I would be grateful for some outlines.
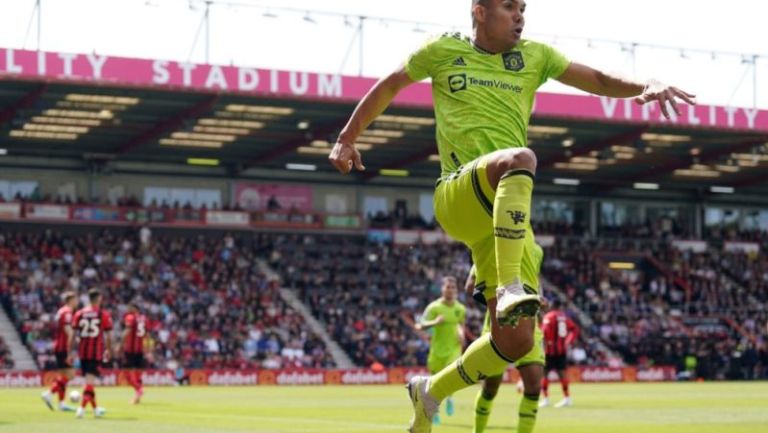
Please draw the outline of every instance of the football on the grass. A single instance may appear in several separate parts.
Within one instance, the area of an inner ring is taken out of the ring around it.
[[[81,396],[80,392],[76,390],[72,390],[69,395],[69,398],[72,403],[77,403],[80,401],[81,397]]]

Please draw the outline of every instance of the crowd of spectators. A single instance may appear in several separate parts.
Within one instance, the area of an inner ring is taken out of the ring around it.
[[[11,357],[10,349],[9,349],[2,336],[0,336],[0,369],[10,369],[14,367],[14,363]]]
[[[759,244],[762,251],[768,250],[768,231],[756,229],[739,229],[733,225],[729,226],[712,226],[704,228],[704,239],[718,246],[727,241],[744,242],[753,242]]]
[[[371,242],[359,236],[277,235],[273,239],[273,247],[269,263],[283,278],[286,286],[297,290],[301,298],[311,309],[313,314],[325,325],[328,332],[342,347],[356,364],[367,366],[377,363],[386,366],[410,366],[425,365],[429,339],[425,334],[414,330],[413,325],[422,313],[428,303],[440,297],[440,283],[443,276],[456,276],[461,287],[471,266],[466,248],[458,244],[400,246]],[[468,322],[475,333],[481,329],[482,313],[460,293],[460,301],[468,305]]]
[[[640,223],[600,224],[598,228],[598,236],[605,238],[642,238],[663,239],[667,240],[672,239],[690,239],[692,236],[690,229],[676,219],[671,217],[662,217],[658,219],[647,219]]]
[[[768,284],[768,268],[764,252],[749,252],[738,250],[729,251],[713,248],[698,253],[667,248],[665,262],[671,265],[675,278],[687,286],[683,314],[704,323],[700,328],[717,330],[711,324],[721,324],[735,330],[735,338],[726,338],[722,335],[715,335],[718,339],[702,339],[699,351],[707,361],[706,366],[716,377],[739,378],[751,378],[761,374],[765,376],[768,365]]]
[[[82,294],[90,287],[100,287],[105,295],[105,305],[112,313],[119,336],[121,318],[128,302],[137,301],[149,318],[153,344],[148,348],[154,367],[219,368],[247,368],[329,367],[334,365],[321,340],[308,329],[302,316],[287,305],[278,294],[278,281],[268,279],[259,267],[259,254],[263,253],[257,237],[247,248],[230,235],[213,238],[200,235],[143,237],[132,231],[123,234],[107,231],[77,235],[64,235],[51,230],[32,232],[0,232],[0,297],[40,366],[53,366],[52,341],[55,326],[54,315],[60,304],[60,294],[66,290],[75,290]]]
[[[363,235],[299,234],[266,233],[244,236],[202,234],[143,236],[134,231],[89,233],[66,235],[49,230],[30,232],[0,231],[0,296],[41,367],[53,364],[51,333],[59,295],[64,289],[83,290],[94,285],[102,288],[115,318],[121,317],[128,301],[137,299],[150,318],[154,344],[149,348],[155,367],[216,368],[247,368],[331,367],[335,365],[322,340],[310,331],[302,316],[286,304],[277,291],[280,286],[292,288],[357,366],[424,366],[428,349],[428,336],[412,327],[428,303],[440,296],[441,277],[455,275],[462,286],[471,262],[465,246],[448,243],[400,246],[374,241]],[[578,228],[552,224],[536,226],[541,235],[558,231],[554,244],[545,248],[544,274],[584,316],[573,314],[585,330],[571,352],[578,363],[612,365],[603,346],[620,355],[622,362],[643,366],[674,365],[686,376],[708,378],[752,378],[768,376],[768,260],[765,253],[765,234],[739,233],[739,240],[748,237],[761,245],[758,253],[712,247],[699,252],[679,249],[663,238],[585,237]],[[462,294],[459,299],[468,306],[469,331],[478,335],[483,313]],[[611,262],[634,263],[630,268],[612,266]],[[268,277],[270,268],[280,279]]]
[[[588,334],[597,335],[613,350],[621,354],[627,363],[642,365],[664,364],[677,366],[679,371],[689,371],[692,376],[707,378],[745,378],[764,377],[768,372],[768,324],[766,308],[767,287],[764,260],[741,253],[731,253],[710,249],[699,253],[677,249],[668,242],[609,239],[559,238],[553,246],[546,249],[545,274],[567,293],[568,298],[589,315],[593,323]],[[634,263],[634,269],[611,269],[611,260]]]
[[[373,228],[388,229],[423,230],[432,230],[436,228],[437,224],[434,218],[429,221],[425,220],[421,215],[413,215],[399,214],[395,211],[389,212],[384,212],[380,211],[368,215],[367,218],[369,227]]]
[[[37,188],[33,193],[25,195],[17,193],[12,197],[7,198],[0,192],[0,203],[10,202],[19,203],[41,203],[61,205],[104,206],[113,206],[129,208],[144,209],[151,211],[165,210],[186,211],[216,210],[233,211],[243,211],[244,209],[237,203],[230,206],[227,202],[221,206],[215,202],[209,206],[203,203],[198,206],[194,205],[189,201],[184,202],[176,201],[171,202],[164,200],[151,200],[149,204],[145,205],[134,195],[128,195],[119,197],[115,199],[101,199],[97,197],[88,199],[81,196],[41,194]]]

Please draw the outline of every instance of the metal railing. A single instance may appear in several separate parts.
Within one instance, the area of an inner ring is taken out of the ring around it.
[[[400,49],[386,49],[396,46],[416,46],[429,33],[452,31],[469,31],[469,20],[463,24],[434,22],[426,20],[364,15],[334,11],[274,6],[237,0],[125,0],[121,5],[146,17],[167,15],[174,17],[173,32],[188,36],[174,48],[174,52],[189,52],[185,59],[175,54],[175,60],[202,61],[208,63],[265,64],[292,69],[311,70],[323,69],[333,73],[380,75],[402,60],[407,51]],[[529,33],[532,38],[552,44],[577,59],[625,65],[637,76],[658,75],[661,67],[670,80],[684,86],[686,81],[697,80],[693,90],[708,83],[718,83],[717,89],[707,89],[714,101],[723,105],[768,106],[768,91],[759,91],[762,77],[768,76],[768,54],[725,51],[595,38]],[[41,51],[47,47],[43,43],[48,27],[56,28],[66,21],[70,28],[89,28],[93,14],[115,14],[99,16],[105,21],[113,23],[117,34],[117,27],[127,25],[120,12],[128,9],[105,8],[102,0],[80,0],[80,4],[89,5],[89,13],[79,13],[67,1],[68,14],[61,13],[62,2],[28,0],[33,10],[26,21],[23,6],[6,11],[18,16],[18,22],[27,22],[22,47],[29,48],[31,29],[36,25],[36,48]],[[142,33],[156,36],[160,44],[146,42],[147,53],[156,51],[154,45],[169,44],[168,27],[148,19],[142,25]],[[82,46],[79,51],[95,50],[94,46]],[[143,51],[142,43],[137,41],[132,45]],[[682,75],[682,71],[697,71],[693,74]],[[242,40],[250,40],[252,44],[242,45]]]

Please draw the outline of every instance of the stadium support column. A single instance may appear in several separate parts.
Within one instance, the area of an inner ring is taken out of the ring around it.
[[[362,16],[359,16],[359,30],[358,28],[359,36],[359,67],[358,76],[363,77],[364,59],[364,21],[366,17]]]
[[[36,48],[37,52],[41,50],[41,41],[42,27],[41,20],[42,14],[41,9],[42,5],[41,4],[42,0],[35,0],[35,4],[30,17],[23,43],[22,48],[26,49],[27,45],[27,41],[32,25],[33,21],[36,21],[37,27],[36,43],[37,42]]]
[[[589,232],[592,237],[596,237],[598,230],[598,214],[599,210],[598,201],[592,198],[589,203],[590,203],[589,216]]]
[[[42,31],[41,18],[42,15],[41,10],[42,5],[41,4],[41,0],[37,0],[36,2],[37,24],[37,51],[41,51],[41,35]]]
[[[759,56],[753,54],[752,58],[753,86],[753,109],[757,109],[758,85],[758,75],[757,66],[758,68],[757,61]]]
[[[701,202],[694,204],[694,214],[693,219],[694,217],[693,226],[694,234],[696,239],[702,239],[703,231],[703,224],[704,206]]]
[[[94,202],[92,201],[99,196],[96,190],[96,186],[98,179],[98,175],[95,170],[97,170],[95,166],[91,165],[91,167],[89,167],[87,179],[87,197],[89,202]]]
[[[210,10],[211,0],[205,2],[205,11],[204,15],[205,29],[205,63],[210,65]]]
[[[236,198],[234,192],[235,188],[234,187],[236,180],[237,173],[233,172],[230,176],[226,183],[226,189],[224,192],[224,203],[221,204],[224,205],[225,203],[234,208],[236,204]]]
[[[362,187],[356,184],[355,189],[355,198],[356,202],[354,204],[351,208],[354,209],[357,214],[362,215],[363,222],[363,226],[367,228],[369,223],[367,214],[364,207],[365,195]]]

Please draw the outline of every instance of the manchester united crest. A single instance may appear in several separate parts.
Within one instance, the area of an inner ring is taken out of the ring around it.
[[[521,71],[525,66],[525,65],[521,51],[511,51],[513,52],[503,53],[502,57],[504,64],[505,69],[515,72]]]

